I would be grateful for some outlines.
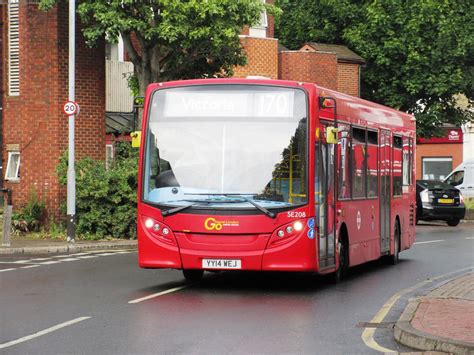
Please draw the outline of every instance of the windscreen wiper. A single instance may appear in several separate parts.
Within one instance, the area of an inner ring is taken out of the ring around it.
[[[225,194],[215,193],[198,193],[194,195],[205,195],[216,196],[233,197],[237,197],[242,200],[248,203],[249,203],[269,217],[273,219],[273,218],[277,218],[275,213],[270,211],[264,207],[258,204],[254,201],[239,194],[229,194],[223,193]],[[238,202],[239,200],[235,199],[237,200],[223,201],[224,202]]]
[[[273,219],[276,218],[276,213],[270,211],[262,206],[258,204],[254,201],[250,199],[240,196],[242,199],[251,204],[259,210],[269,217]]]
[[[172,214],[174,214],[191,207],[196,206],[196,204],[194,203],[193,203],[186,205],[177,207],[175,208],[163,211],[161,211],[161,213],[163,217],[168,216]]]
[[[210,204],[213,203],[238,203],[242,202],[242,199],[238,200],[216,200],[212,199],[194,200],[188,199],[190,200],[183,200],[181,201],[192,202],[190,204],[173,208],[165,211],[162,211],[162,215],[163,217],[171,215],[189,208],[192,207],[197,206],[198,203]]]

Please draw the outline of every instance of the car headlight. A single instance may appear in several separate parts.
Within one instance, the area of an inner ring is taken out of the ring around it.
[[[422,202],[424,203],[428,203],[430,202],[429,195],[429,191],[426,189],[421,192],[420,193],[420,197]]]

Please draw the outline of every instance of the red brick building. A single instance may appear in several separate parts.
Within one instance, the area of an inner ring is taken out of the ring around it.
[[[62,111],[63,103],[68,99],[68,14],[66,2],[60,2],[59,6],[47,12],[40,11],[37,4],[33,2],[11,0],[0,5],[0,49],[2,56],[0,72],[0,82],[1,102],[0,121],[2,125],[2,149],[4,186],[13,190],[14,205],[21,205],[26,203],[33,192],[46,202],[47,209],[57,215],[60,203],[65,197],[65,190],[60,188],[55,170],[61,155],[68,147],[68,129],[67,118]],[[105,106],[104,43],[100,44],[92,49],[85,46],[79,23],[77,25],[76,68],[76,100],[81,103],[81,112],[76,121],[76,158],[86,156],[101,159],[105,158],[104,141],[105,131],[104,112]]]
[[[60,203],[65,200],[65,189],[59,186],[55,170],[63,153],[67,148],[68,119],[61,109],[68,96],[68,15],[67,3],[61,1],[58,7],[46,12],[39,11],[36,1],[20,0],[10,0],[0,3],[0,120],[4,186],[12,189],[15,208],[23,206],[33,193],[45,201],[48,210],[52,216],[58,216]],[[274,35],[273,18],[263,13],[260,25],[242,30],[241,41],[248,57],[248,65],[235,69],[235,76],[259,75],[268,77],[312,82],[353,95],[359,96],[359,69],[364,60],[342,46],[329,46],[311,42],[297,51],[290,51],[279,45]],[[87,155],[96,159],[105,159],[106,117],[106,101],[110,94],[106,89],[106,58],[105,43],[100,43],[92,49],[85,46],[78,20],[76,38],[76,100],[81,104],[81,111],[76,120],[76,160]],[[118,62],[124,57],[123,49],[108,50],[119,54]],[[109,115],[122,125],[120,112]]]

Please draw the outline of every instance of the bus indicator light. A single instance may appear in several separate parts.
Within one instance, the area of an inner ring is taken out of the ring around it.
[[[279,238],[280,236],[280,238],[284,237],[285,234],[283,230],[279,230],[277,234]]]

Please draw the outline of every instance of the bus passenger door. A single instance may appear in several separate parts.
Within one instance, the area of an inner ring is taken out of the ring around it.
[[[380,195],[380,223],[381,245],[381,253],[390,252],[390,212],[391,190],[391,135],[390,131],[380,130],[380,139],[379,143],[380,147]]]
[[[315,163],[315,184],[316,222],[318,226],[319,235],[317,236],[319,253],[319,266],[321,270],[335,265],[335,183],[334,174],[336,145],[326,143],[325,132],[325,125],[319,127],[320,133],[320,138],[316,140]]]

